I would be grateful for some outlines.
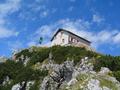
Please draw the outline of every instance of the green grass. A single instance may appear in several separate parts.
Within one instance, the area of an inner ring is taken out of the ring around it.
[[[114,83],[111,81],[106,79],[105,76],[101,76],[97,79],[100,81],[100,86],[103,87],[104,86],[110,88],[112,90],[118,90],[115,84],[116,83]]]

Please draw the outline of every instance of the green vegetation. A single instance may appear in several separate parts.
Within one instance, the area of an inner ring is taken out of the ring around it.
[[[96,60],[95,65],[94,63],[95,68],[94,69],[98,71],[99,71],[101,67],[107,67],[112,71],[116,71],[120,70],[120,57],[116,57],[108,55],[104,56],[102,56],[97,59]]]
[[[36,80],[34,84],[30,87],[30,90],[39,90],[40,86],[40,80]]]
[[[117,88],[112,81],[107,80],[103,78],[101,79],[102,78],[97,79],[100,80],[100,86],[103,87],[105,86],[111,89],[112,90],[117,90]]]
[[[120,71],[115,71],[117,72],[113,72],[113,74],[119,82],[120,80]]]
[[[21,60],[20,56],[21,57],[23,55],[24,55],[24,59],[26,59],[26,57],[30,58],[30,60],[28,64],[30,66],[36,64],[37,62],[41,62],[39,63],[43,62],[46,58],[48,58],[50,50],[48,49],[50,48],[42,47],[31,47],[31,51],[30,49],[25,49],[20,52],[16,54],[16,60],[17,58],[20,62]],[[24,60],[23,59],[23,61],[24,61]]]
[[[48,73],[49,72],[44,70],[42,71],[38,69],[35,69],[33,66],[37,65],[38,62],[40,66],[41,65],[44,63],[48,63],[49,52],[50,53],[52,53],[52,58],[54,61],[54,63],[60,64],[67,60],[73,60],[76,65],[79,61],[80,63],[81,58],[88,57],[91,59],[93,59],[93,62],[91,62],[94,66],[94,70],[99,71],[100,71],[101,67],[105,67],[109,68],[112,72],[111,74],[116,77],[116,79],[120,81],[120,56],[118,57],[117,55],[116,57],[108,55],[103,55],[90,51],[89,51],[84,48],[69,46],[54,46],[52,47],[32,47],[28,49],[25,49],[15,55],[17,60],[19,60],[20,61],[16,62],[12,60],[8,60],[8,61],[4,63],[0,63],[0,90],[10,90],[10,89],[14,84],[19,83],[23,81],[27,82],[30,81],[34,80],[36,82],[31,86],[31,90],[36,90],[40,87],[37,86],[40,85],[39,79],[40,80],[42,80]],[[11,82],[10,84],[2,85],[2,83],[6,77],[7,76],[9,77]],[[26,58],[28,58],[30,59],[27,64],[26,67],[23,63]],[[80,78],[78,78],[79,84],[85,76],[80,76]],[[101,83],[103,83],[108,81],[101,81]],[[23,56],[24,60],[22,60],[21,56]],[[78,83],[77,85],[79,85]]]
[[[97,57],[94,63],[94,70],[99,71],[100,71],[101,66],[102,67],[106,67],[110,69],[113,73],[113,77],[114,75],[119,82],[120,80],[120,56],[115,56],[105,55],[107,56],[102,56],[98,58]]]
[[[35,80],[39,80],[43,79],[43,77],[47,75],[48,71],[42,70],[43,71],[39,70],[34,70],[30,67],[28,67],[24,66],[21,62],[17,62],[10,60],[9,60],[5,63],[1,63],[0,66],[0,90],[10,90],[13,85],[17,83],[22,83],[24,81],[26,83],[29,81]],[[9,77],[10,79],[10,85],[9,83],[5,85],[2,85],[2,83],[6,77]]]
[[[69,46],[65,47],[67,46],[54,46],[50,48],[51,51],[53,55],[53,59],[55,62],[59,64],[62,63],[67,60],[74,60],[75,64],[77,64],[81,59],[82,58],[86,57],[86,56],[90,58],[95,57],[96,57],[97,54],[93,52],[89,51],[88,51],[84,48]]]
[[[86,56],[90,58],[98,56],[96,55],[98,54],[90,51],[88,51],[84,48],[69,46],[54,46],[49,48],[43,47],[32,47],[32,50],[34,51],[30,52],[29,49],[26,49],[22,51],[16,55],[17,59],[21,59],[19,57],[22,55],[24,55],[25,58],[26,56],[30,58],[30,62],[27,64],[32,65],[33,65],[37,63],[38,62],[42,63],[44,60],[48,58],[50,51],[52,54],[54,62],[60,64],[67,60],[74,60],[75,64],[81,60],[81,58],[86,57]]]
[[[30,60],[31,61],[27,64],[32,65],[33,65],[37,63],[38,62],[42,63],[45,59],[49,57],[49,52],[50,52],[49,48],[42,48],[40,49],[38,50],[40,51],[34,51],[34,52],[31,57]]]

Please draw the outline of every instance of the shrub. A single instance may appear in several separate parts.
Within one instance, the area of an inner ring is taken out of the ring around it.
[[[39,47],[32,47],[32,50],[34,51],[30,52],[29,53],[29,49],[26,49],[22,51],[16,55],[18,59],[21,55],[27,56],[31,59],[30,60],[28,64],[29,66],[33,65],[38,62],[40,62],[40,63],[44,61],[44,60],[48,58],[50,52],[52,52],[53,58],[53,59],[55,62],[56,63],[60,64],[67,60],[69,57],[69,60],[74,60],[75,64],[81,60],[81,58],[86,57],[86,56],[89,57],[96,57],[97,54],[93,52],[89,51],[88,52],[85,48],[70,46],[54,46],[49,48]]]
[[[28,51],[30,50],[29,49],[25,49],[20,52],[16,54],[16,58],[18,58],[22,55],[24,55],[25,58],[26,56],[31,57],[32,53]]]
[[[113,74],[120,83],[120,71],[116,71],[114,72],[113,73]]]
[[[19,75],[18,73],[15,79],[16,83],[18,83],[24,81],[28,82],[29,81],[36,80],[40,80],[45,76],[49,73],[48,72],[43,70],[42,71],[40,70],[32,70],[34,69],[27,67],[25,67],[19,71]]]
[[[9,76],[10,79],[14,79],[19,72],[20,68],[21,70],[23,66],[23,64],[19,62],[15,62],[11,60],[7,60],[6,63],[1,64],[0,67],[0,80],[2,80],[7,76]]]
[[[30,90],[39,90],[40,86],[40,81],[38,80],[36,80],[34,84],[30,87]]]
[[[120,70],[120,57],[116,57],[108,55],[104,56],[100,56],[102,57],[96,59],[94,65],[94,70],[98,71],[102,68],[100,67],[106,67],[110,69],[111,71],[115,71]]]
[[[31,65],[33,65],[38,62],[42,62],[46,59],[48,58],[50,50],[48,49],[50,48],[40,48],[39,51],[35,51],[32,55],[28,64]]]
[[[59,64],[62,63],[67,60],[68,57],[69,59],[70,60],[74,60],[75,63],[79,62],[81,59],[82,58],[86,56],[89,57],[94,57],[96,54],[94,52],[88,51],[84,48],[69,46],[55,46],[51,47],[51,53],[52,51],[54,61]]]

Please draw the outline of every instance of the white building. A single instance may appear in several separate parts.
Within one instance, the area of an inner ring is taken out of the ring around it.
[[[59,29],[54,35],[51,40],[52,44],[52,46],[56,45],[60,45],[63,46],[63,45],[67,46],[72,45],[72,46],[85,47],[90,48],[90,46],[91,42],[87,40],[86,39],[79,36],[69,31],[63,29]]]

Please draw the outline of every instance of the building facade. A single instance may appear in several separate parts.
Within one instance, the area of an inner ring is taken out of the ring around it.
[[[89,48],[91,43],[91,42],[73,33],[69,31],[63,29],[59,29],[54,35],[51,40],[51,44],[52,46],[56,45],[67,46],[71,45],[72,46],[84,47]]]

